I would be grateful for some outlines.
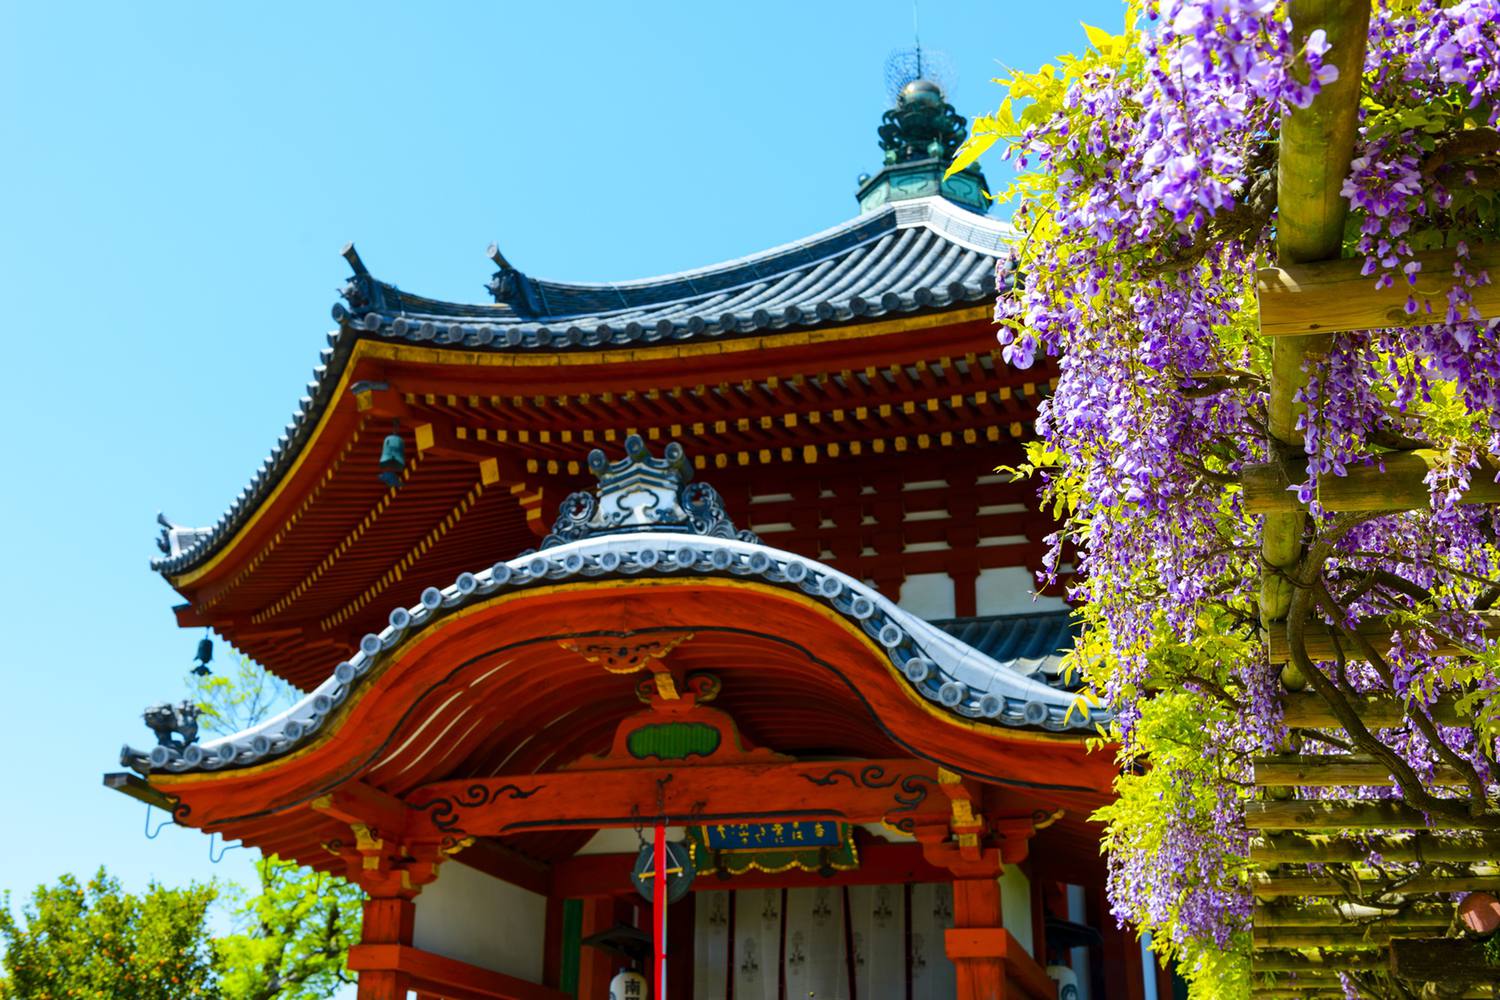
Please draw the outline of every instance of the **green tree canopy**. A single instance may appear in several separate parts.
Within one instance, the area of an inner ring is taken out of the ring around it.
[[[179,890],[152,883],[142,895],[129,894],[102,867],[85,886],[71,875],[63,875],[55,885],[37,887],[18,920],[12,910],[8,893],[0,907],[0,934],[6,978],[0,981],[0,1000],[177,1000],[218,997],[206,917],[218,891],[214,885],[193,883]]]
[[[235,932],[212,943],[224,1000],[320,1000],[332,995],[340,986],[354,981],[345,969],[348,947],[358,940],[361,923],[361,890],[341,878],[301,867],[273,856],[256,861],[261,893],[235,909]]]

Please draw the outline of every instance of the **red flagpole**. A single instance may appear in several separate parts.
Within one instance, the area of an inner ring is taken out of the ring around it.
[[[653,881],[654,924],[653,933],[653,949],[655,964],[655,985],[654,1000],[666,1000],[666,923],[668,884],[666,872],[666,826],[658,822],[654,832],[654,861],[655,877]]]

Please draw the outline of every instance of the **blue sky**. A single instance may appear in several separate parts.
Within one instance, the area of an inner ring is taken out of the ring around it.
[[[177,597],[148,570],[158,508],[182,523],[211,523],[244,485],[288,419],[317,359],[345,266],[336,251],[352,238],[375,275],[425,295],[479,301],[491,269],[482,252],[495,239],[515,266],[543,278],[586,280],[631,278],[715,262],[796,238],[853,216],[855,176],[879,167],[875,128],[886,105],[882,61],[913,37],[910,0],[638,3],[28,3],[0,0],[0,268],[8,425],[0,441],[0,593],[7,616],[0,656],[0,738],[6,785],[0,835],[0,888],[25,893],[38,882],[106,864],[129,884],[248,874],[244,850],[210,865],[208,837],[176,828],[145,840],[143,806],[99,787],[122,742],[150,740],[138,713],[147,702],[179,697],[198,635],[177,630],[169,609]],[[920,15],[923,42],[947,53],[959,72],[949,97],[966,116],[994,108],[1001,64],[1028,69],[1083,44],[1080,20],[1118,30],[1119,0],[1068,0],[1050,4],[927,0]]]

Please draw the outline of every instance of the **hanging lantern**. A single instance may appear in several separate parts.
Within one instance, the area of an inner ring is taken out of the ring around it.
[[[610,982],[609,991],[610,1000],[647,1000],[649,989],[648,981],[644,975],[637,971],[631,970],[625,970],[618,973]]]
[[[213,657],[213,643],[206,631],[204,636],[199,641],[195,658],[196,665],[192,671],[193,674],[200,677],[209,675],[211,671],[208,666]]]
[[[379,465],[382,470],[379,476],[380,481],[390,488],[397,489],[401,486],[400,474],[405,465],[404,440],[398,431],[394,431],[384,438]]]

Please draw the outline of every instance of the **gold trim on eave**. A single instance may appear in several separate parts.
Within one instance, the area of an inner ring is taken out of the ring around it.
[[[207,781],[251,778],[280,769],[313,753],[334,737],[346,716],[369,695],[380,680],[426,639],[472,616],[516,600],[542,598],[553,594],[595,589],[710,587],[733,588],[738,592],[750,589],[800,604],[834,624],[866,648],[914,705],[943,723],[1003,742],[1058,744],[1078,744],[1088,733],[1041,733],[1015,730],[995,723],[980,723],[942,710],[918,693],[890,659],[884,648],[841,613],[804,593],[750,580],[704,577],[691,579],[677,578],[609,579],[558,584],[503,593],[449,613],[404,640],[390,652],[335,711],[308,743],[284,755],[244,767],[205,772],[152,774],[148,779],[154,788],[167,794]],[[927,755],[920,755],[946,769],[956,767]],[[870,714],[879,722],[880,716],[870,707]],[[377,760],[370,760],[365,768],[375,767]]]
[[[256,526],[264,512],[273,506],[292,480],[346,393],[349,381],[359,362],[368,359],[411,363],[484,367],[545,368],[737,354],[750,351],[845,341],[992,318],[993,305],[981,306],[885,321],[704,342],[602,351],[580,350],[561,353],[496,353],[431,347],[364,339],[357,341],[340,375],[334,394],[291,466],[281,475],[270,493],[260,500],[254,512],[203,565],[168,578],[175,590],[189,587],[209,574],[237,547],[241,538]]]

